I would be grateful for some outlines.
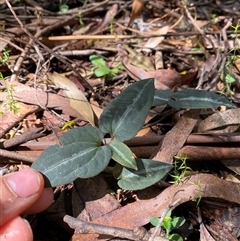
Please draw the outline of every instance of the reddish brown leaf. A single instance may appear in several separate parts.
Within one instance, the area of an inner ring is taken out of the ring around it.
[[[128,27],[131,26],[131,25],[133,22],[141,13],[144,5],[143,0],[134,0],[132,4],[132,11],[130,19],[128,25]]]

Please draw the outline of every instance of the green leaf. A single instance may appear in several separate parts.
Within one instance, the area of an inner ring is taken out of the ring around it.
[[[172,241],[183,241],[183,239],[179,234],[173,233],[175,234],[171,234],[167,237]]]
[[[152,106],[158,106],[167,104],[168,100],[170,99],[173,94],[174,93],[170,90],[155,90],[154,98]]]
[[[160,218],[156,217],[154,217],[150,219],[150,223],[154,226],[156,227],[158,225]]]
[[[172,229],[171,227],[172,231],[174,229],[176,229],[180,227],[184,224],[186,220],[182,217],[174,217],[172,220],[171,225],[172,223]]]
[[[66,95],[69,100],[70,104],[71,107],[79,113],[87,120],[88,120],[91,125],[95,126],[94,117],[94,113],[90,104],[82,91],[69,79],[63,76],[58,73],[54,72],[55,73],[47,73],[47,76],[49,80],[53,82],[56,86],[64,90],[65,95]]]
[[[91,55],[89,58],[92,64],[93,64],[98,67],[106,67],[106,63],[104,59],[101,57],[97,55]]]
[[[96,76],[97,77],[102,77],[107,75],[111,73],[111,70],[109,68],[105,67],[99,67],[94,69],[94,73]]]
[[[193,109],[210,108],[217,107],[223,105],[229,107],[237,107],[226,98],[215,93],[203,90],[190,89],[186,89],[178,92],[173,93],[170,100],[168,102],[169,105],[175,108],[189,108]]]
[[[78,142],[81,143],[81,142],[85,143],[89,143],[89,145],[96,145],[100,146],[104,136],[103,137],[103,133],[97,128],[89,125],[85,125],[87,126],[75,128],[70,130],[66,133],[61,136],[60,138],[60,142],[63,146],[66,145],[70,144],[74,142]]]
[[[163,221],[162,226],[163,227],[167,230],[171,231],[171,226],[172,218],[168,216],[166,217],[165,217]]]
[[[137,166],[138,170],[134,170],[129,168],[121,167],[118,165],[115,166],[114,175],[118,180],[119,178],[118,184],[120,187],[126,190],[136,190],[143,189],[150,186],[154,184],[164,177],[171,169],[172,165],[166,163],[155,161],[148,159],[136,159]]]
[[[114,74],[114,75],[119,73],[119,69],[117,68],[113,68],[112,70],[111,68],[111,73]]]
[[[59,8],[62,13],[66,13],[69,9],[69,6],[65,4],[63,4],[59,6]]]
[[[58,145],[51,146],[44,151],[33,164],[32,167],[41,172],[49,179],[51,186],[56,186],[69,183],[73,181],[79,177],[84,178],[88,178],[96,175],[103,171],[108,164],[110,160],[112,154],[110,149],[106,146],[101,146],[101,142],[103,135],[99,129],[89,126],[85,127],[77,128],[70,131],[65,134],[64,133],[60,139],[63,146],[56,146]]]
[[[236,81],[236,79],[234,78],[235,77],[230,74],[227,74],[225,78],[226,82],[226,83],[231,84],[235,83]]]
[[[99,122],[99,127],[103,133],[109,133],[117,139],[117,140],[122,141],[127,140],[135,136],[136,134],[142,127],[152,104],[155,90],[154,89],[154,79],[147,79],[145,80],[141,80],[131,85],[126,89],[111,102],[104,110],[100,117]]]
[[[137,167],[135,159],[133,156],[133,154],[129,147],[123,143],[118,141],[114,139],[108,145],[110,149],[111,149],[113,154],[112,153],[112,158],[117,162],[123,166],[135,169],[137,169]]]
[[[173,211],[169,210],[166,215],[165,217],[171,217],[172,213],[172,212]]]

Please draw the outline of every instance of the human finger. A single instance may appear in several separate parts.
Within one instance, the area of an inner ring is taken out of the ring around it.
[[[19,216],[15,218],[4,224],[0,229],[0,240],[3,241],[31,241],[33,240],[33,236],[30,225],[29,224],[26,220],[21,218]]]
[[[41,174],[35,170],[30,168],[26,168],[16,172],[0,177],[0,192],[1,190],[0,197],[0,227],[29,208],[29,207],[33,205],[40,196],[43,190],[44,186],[44,180]]]
[[[44,188],[42,193],[41,195],[33,205],[25,211],[24,210],[24,214],[31,214],[38,213],[45,210],[46,209],[52,204],[53,200],[54,197],[52,188]]]

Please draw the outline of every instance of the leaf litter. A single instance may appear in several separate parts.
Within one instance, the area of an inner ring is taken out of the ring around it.
[[[1,35],[0,58],[1,88],[0,103],[1,168],[8,168],[10,172],[30,165],[48,146],[59,144],[60,137],[65,131],[63,127],[85,126],[88,122],[95,126],[101,113],[110,102],[132,83],[153,77],[156,90],[167,90],[179,93],[190,88],[215,92],[228,98],[237,108],[230,106],[211,107],[199,110],[191,110],[180,107],[173,94],[162,107],[152,107],[146,119],[144,127],[135,137],[124,142],[138,159],[151,158],[155,160],[173,164],[181,157],[186,157],[187,173],[180,181],[170,185],[173,178],[170,174],[156,184],[142,190],[134,191],[121,190],[112,176],[112,166],[107,167],[100,175],[86,179],[79,179],[67,185],[54,188],[55,200],[52,206],[42,214],[27,217],[32,226],[36,240],[96,240],[100,237],[104,240],[111,240],[104,235],[103,229],[120,228],[119,237],[135,240],[152,240],[154,230],[149,224],[151,217],[161,217],[168,210],[173,210],[174,215],[186,218],[185,228],[176,231],[186,240],[238,240],[240,235],[239,200],[239,105],[240,88],[239,79],[239,43],[240,6],[238,1],[216,1],[200,2],[196,0],[188,3],[181,1],[146,1],[140,0],[115,2],[111,0],[99,1],[73,1],[50,1],[0,2]],[[107,67],[110,71],[117,68],[111,75],[95,76],[94,67],[89,59],[90,55],[97,55],[105,61]],[[68,224],[75,228],[76,234],[65,224],[66,215],[77,217],[91,226],[88,231],[75,226],[68,220]],[[165,240],[163,231],[157,230],[161,235],[156,236],[154,240]],[[134,229],[145,226],[144,236]],[[167,102],[178,104],[173,109]],[[92,223],[104,225],[93,228]],[[60,233],[58,227],[65,227]],[[49,83],[49,75],[53,79]]]

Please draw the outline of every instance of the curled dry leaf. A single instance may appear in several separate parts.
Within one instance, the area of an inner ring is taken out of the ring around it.
[[[240,108],[236,108],[238,109],[231,109],[224,111],[220,112],[222,111],[213,114],[204,120],[200,122],[199,126],[198,127],[198,132],[200,133],[207,132],[211,131],[215,129],[221,129],[220,132],[222,133],[229,132],[227,133],[234,132],[239,127],[240,123]]]
[[[85,96],[83,92],[77,88],[77,86],[71,81],[67,78],[55,72],[52,74],[48,73],[47,75],[50,80],[58,87],[64,90],[65,94],[69,98],[70,104],[71,107],[78,112],[93,126],[95,126],[94,119],[94,114],[91,106]]]

